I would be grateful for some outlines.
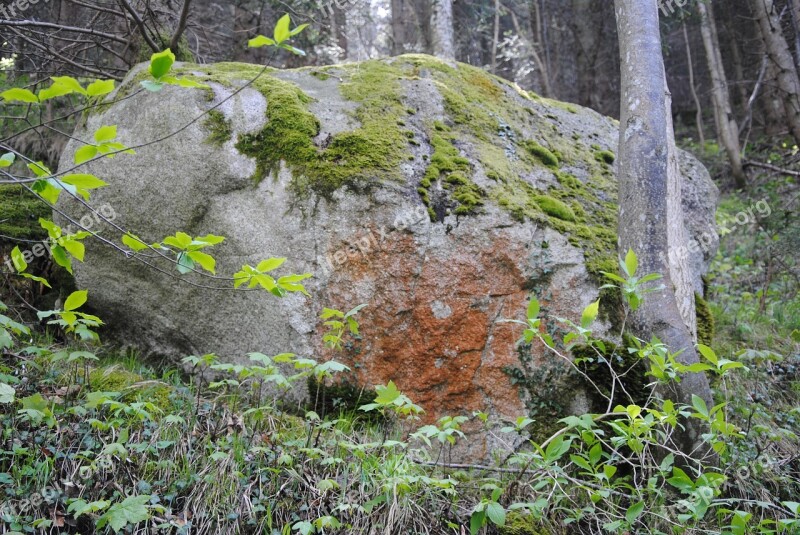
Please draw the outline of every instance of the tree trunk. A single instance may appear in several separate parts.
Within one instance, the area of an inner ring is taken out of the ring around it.
[[[452,0],[434,0],[435,3],[433,11],[434,55],[443,59],[451,60],[455,60],[454,34],[453,21]]]
[[[407,42],[406,33],[405,4],[405,0],[391,0],[391,12],[392,48],[392,55],[396,56],[404,53]]]
[[[754,15],[758,23],[767,53],[778,71],[777,76],[778,85],[783,95],[789,129],[796,143],[800,144],[800,81],[790,49],[780,27],[780,18],[773,0],[751,0]]]
[[[500,15],[501,9],[499,0],[495,0],[494,5],[494,17],[493,36],[491,54],[491,72],[496,75],[497,65],[497,51],[500,35]]]
[[[700,101],[695,84],[693,60],[690,41],[686,23],[683,20],[682,29],[685,43],[690,87],[692,96],[695,103],[696,111],[696,127],[698,132],[699,142],[701,147],[705,147],[705,138],[703,128],[703,118],[701,101]]]
[[[655,335],[674,353],[683,352],[676,358],[685,365],[699,361],[694,345],[694,296],[686,257],[674,252],[686,250],[687,236],[684,228],[681,204],[681,189],[671,115],[671,98],[667,88],[659,27],[657,0],[615,0],[621,60],[621,114],[618,167],[619,193],[619,249],[623,255],[630,247],[639,257],[639,274],[660,273],[663,277],[663,289],[647,294],[644,304],[631,315],[631,328],[634,334],[648,340]],[[693,373],[684,375],[681,381],[660,388],[660,394],[679,403],[690,404],[694,393],[710,404],[712,400],[708,381],[704,374]],[[685,453],[695,452],[701,444],[702,427],[694,420],[685,420],[685,430],[676,429],[674,439],[678,448]]]
[[[707,62],[712,82],[712,99],[714,107],[718,138],[727,154],[736,186],[740,188],[746,188],[746,177],[742,166],[741,155],[741,149],[738,137],[738,126],[732,111],[725,73],[714,19],[710,4],[700,1],[697,6],[700,17],[701,32],[706,53]]]

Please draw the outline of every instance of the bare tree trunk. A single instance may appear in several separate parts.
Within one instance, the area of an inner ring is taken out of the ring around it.
[[[391,8],[392,14],[391,18],[392,40],[392,55],[396,56],[404,53],[407,42],[406,33],[405,8],[405,0],[391,0]]]
[[[491,72],[496,75],[497,65],[497,51],[500,35],[500,13],[501,9],[499,0],[495,0],[494,5],[494,15],[493,36],[491,54]]]
[[[703,118],[701,102],[697,93],[697,89],[695,83],[693,60],[690,41],[686,23],[683,20],[682,27],[686,50],[690,87],[692,95],[696,108],[696,125],[701,147],[705,147],[705,140],[703,128]]]
[[[700,15],[701,32],[706,53],[707,62],[712,82],[712,100],[714,104],[717,132],[720,141],[727,154],[736,186],[741,189],[746,187],[746,176],[742,167],[741,152],[738,136],[739,129],[732,111],[725,73],[711,5],[701,1],[697,3],[697,8]]]
[[[535,62],[539,71],[538,72],[542,85],[543,93],[545,97],[552,97],[552,92],[549,71],[546,64],[542,59],[542,55],[537,52],[537,47],[542,46],[542,42],[541,19],[539,5],[536,0],[530,1],[530,16],[533,38],[531,46],[531,51]]]
[[[621,60],[621,114],[618,167],[619,191],[619,245],[620,253],[632,249],[637,253],[641,273],[661,273],[663,288],[649,294],[640,308],[632,314],[632,330],[638,337],[649,339],[655,335],[674,353],[683,352],[676,358],[687,365],[698,361],[693,334],[694,296],[685,256],[673,253],[686,250],[687,239],[682,217],[680,176],[678,170],[671,114],[671,98],[667,88],[659,27],[657,0],[615,0]],[[684,375],[681,381],[661,388],[661,395],[683,404],[691,404],[692,395],[700,396],[709,404],[712,400],[708,381],[704,374],[693,373]],[[680,450],[688,454],[700,448],[702,428],[693,420],[687,420],[683,431],[676,429],[675,441]]]
[[[759,26],[766,51],[778,71],[777,76],[778,85],[783,95],[789,129],[796,142],[800,144],[800,78],[788,45],[780,26],[780,19],[773,0],[751,0],[753,11]]]
[[[455,60],[454,34],[453,21],[452,0],[434,0],[435,3],[433,13],[434,54],[438,57],[449,60]]]

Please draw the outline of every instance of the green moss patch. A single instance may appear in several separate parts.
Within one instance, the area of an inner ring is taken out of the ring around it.
[[[440,132],[447,132],[443,124],[434,124],[435,132],[431,134],[431,141],[434,151],[430,159],[430,163],[420,183],[418,191],[427,208],[432,221],[442,220],[447,211],[451,210],[458,215],[466,215],[474,212],[482,205],[485,194],[469,177],[472,172],[469,160],[461,156],[458,150],[453,144],[453,137]],[[431,189],[435,185],[439,185],[449,193],[449,199],[433,199]]]
[[[222,145],[232,138],[232,130],[230,122],[225,117],[223,113],[217,110],[213,110],[209,112],[207,119],[206,119],[203,124],[210,132],[207,141],[218,146]]]
[[[707,301],[699,294],[695,292],[695,302],[697,333],[697,338],[699,343],[709,346],[713,344],[715,333],[715,320]]]
[[[39,240],[46,238],[46,233],[40,226],[38,221],[40,217],[48,218],[52,215],[51,211],[43,202],[23,188],[15,185],[0,186],[0,235],[0,244],[12,243],[16,245],[13,239]]]
[[[539,144],[534,141],[526,141],[524,144],[525,148],[534,156],[547,166],[557,168],[559,165],[559,158],[548,149]]]

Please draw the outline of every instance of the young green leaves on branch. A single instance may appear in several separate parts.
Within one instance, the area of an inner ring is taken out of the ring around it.
[[[115,84],[114,80],[99,80],[91,82],[86,88],[82,87],[79,81],[74,78],[67,76],[52,77],[53,82],[50,87],[40,90],[37,95],[28,89],[18,88],[13,88],[0,93],[0,95],[6,103],[16,102],[26,104],[38,104],[54,98],[77,93],[86,97],[96,97],[108,94],[114,90]]]
[[[94,158],[98,155],[108,155],[109,158],[113,158],[116,152],[123,151],[127,154],[136,154],[133,150],[120,143],[115,141],[117,134],[117,128],[115,124],[111,126],[103,126],[94,133],[94,139],[96,144],[87,144],[77,150],[74,157],[74,163],[77,165],[81,164]]]
[[[148,91],[155,92],[161,91],[165,85],[174,85],[182,87],[193,88],[208,89],[208,86],[187,78],[179,78],[170,74],[172,67],[175,62],[175,56],[170,49],[152,54],[149,68],[149,72],[153,79],[140,82],[141,86]]]
[[[313,276],[310,273],[286,275],[277,279],[268,274],[282,265],[286,260],[286,258],[271,258],[261,262],[255,267],[248,265],[244,265],[241,270],[234,275],[234,286],[237,288],[246,284],[248,288],[255,288],[260,287],[270,292],[278,297],[283,297],[288,293],[298,292],[303,294],[309,296],[308,292],[300,282]]]
[[[618,288],[621,290],[623,299],[630,306],[631,310],[637,310],[643,300],[643,296],[648,293],[654,292],[663,289],[663,285],[655,287],[652,286],[646,287],[645,284],[661,279],[662,275],[656,273],[648,274],[640,278],[636,277],[636,272],[638,268],[638,258],[633,250],[629,249],[624,260],[620,260],[620,266],[625,278],[615,274],[606,272],[602,272],[604,276],[614,282],[618,283],[618,285],[608,284],[601,287],[601,289],[610,288]]]
[[[97,316],[76,311],[87,302],[88,292],[84,290],[74,292],[65,300],[62,310],[43,311],[38,313],[39,320],[54,317],[58,318],[48,321],[48,324],[56,325],[62,327],[68,334],[73,333],[85,341],[98,341],[100,337],[92,330],[104,324]]]
[[[289,29],[291,21],[287,13],[278,21],[274,29],[273,38],[267,37],[260,35],[248,41],[249,48],[256,48],[266,46],[274,46],[291,52],[298,55],[304,56],[306,55],[304,51],[286,44],[287,40],[303,31],[309,24],[302,24],[291,30]]]

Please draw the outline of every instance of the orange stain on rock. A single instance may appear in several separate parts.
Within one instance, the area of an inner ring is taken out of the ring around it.
[[[518,366],[516,343],[521,335],[521,325],[497,322],[505,318],[521,318],[528,299],[523,271],[528,252],[524,247],[501,235],[485,242],[488,247],[477,250],[458,247],[455,238],[446,251],[425,251],[409,233],[396,233],[387,238],[379,250],[351,258],[334,272],[322,300],[329,305],[346,309],[361,303],[369,303],[358,315],[364,340],[347,357],[335,356],[353,368],[358,384],[367,387],[392,381],[416,403],[426,409],[426,420],[431,421],[445,415],[470,414],[474,411],[491,410],[500,416],[515,418],[526,411],[504,368]]]

